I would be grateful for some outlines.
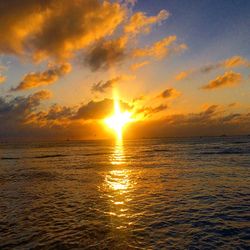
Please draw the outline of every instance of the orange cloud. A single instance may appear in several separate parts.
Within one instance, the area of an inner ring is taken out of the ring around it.
[[[58,78],[63,76],[71,71],[71,66],[69,63],[65,63],[58,66],[54,66],[47,70],[43,72],[37,72],[29,73],[24,76],[24,78],[16,88],[12,88],[12,91],[26,90],[27,89],[38,87],[51,84],[58,80]]]
[[[250,62],[246,59],[240,56],[237,55],[232,57],[228,59],[226,59],[223,63],[222,61],[222,65],[226,68],[229,68],[243,66],[249,66],[250,64]]]
[[[136,70],[145,66],[149,64],[151,62],[147,61],[143,61],[143,62],[132,64],[130,67],[132,71],[136,71]]]
[[[105,82],[104,83],[101,81],[93,85],[91,90],[94,92],[99,92],[103,93],[108,89],[114,87],[114,86],[117,82],[121,80],[121,76],[117,77],[116,77]]]
[[[206,85],[202,87],[202,88],[206,90],[210,90],[221,87],[229,86],[233,86],[237,84],[241,81],[242,77],[241,74],[231,71],[229,72],[225,72],[224,75],[220,76],[219,76],[215,79],[211,81]]]
[[[0,84],[5,82],[6,81],[6,77],[0,74]]]
[[[176,75],[175,78],[178,81],[182,80],[186,78],[191,75],[199,73],[209,73],[213,71],[218,70],[223,68],[224,69],[239,67],[248,67],[250,66],[250,62],[247,59],[237,55],[236,55],[226,59],[219,62],[218,62],[203,66],[200,68],[192,70],[183,71]]]
[[[178,52],[182,51],[186,49],[186,45],[182,44],[174,44],[174,43],[177,39],[177,37],[175,36],[168,36],[161,40],[156,42],[150,46],[143,48],[135,49],[133,52],[133,56],[136,57],[153,57],[157,59],[161,59],[167,56],[172,52]]]
[[[123,75],[116,77],[109,80],[105,82],[101,81],[93,85],[91,90],[93,91],[91,92],[98,92],[103,93],[107,91],[105,90],[112,88],[118,83],[121,81],[134,80],[135,78],[135,76],[131,75]]]
[[[178,82],[179,81],[186,79],[190,73],[189,71],[183,71],[179,73],[175,76],[175,78]]]
[[[169,88],[165,90],[159,95],[156,97],[165,98],[174,98],[180,95],[180,94],[176,89],[172,88]]]
[[[158,23],[162,21],[167,19],[169,16],[170,15],[168,11],[164,10],[162,10],[157,14],[159,15],[147,17],[144,12],[138,12],[136,13],[130,18],[129,22],[125,25],[124,30],[126,33],[130,33],[137,34],[141,32],[145,33],[149,33],[151,30],[151,26],[156,23]]]
[[[155,114],[163,111],[167,109],[169,107],[166,105],[160,104],[162,105],[160,105],[156,107],[145,106],[135,111],[137,112],[134,112],[138,115],[141,114],[145,117],[150,117]]]
[[[88,0],[55,1],[57,0],[37,1],[33,0],[20,2],[16,0],[1,2],[0,15],[0,28],[2,36],[0,42],[0,53],[12,53],[22,55],[32,53],[36,60],[40,60],[48,56],[52,56],[58,58],[64,58],[69,57],[77,50],[84,48],[99,39],[112,34],[117,27],[123,20],[125,16],[125,9],[118,3],[112,3],[108,1]]]
[[[52,97],[52,93],[48,90],[43,90],[39,91],[29,97],[32,98],[34,100],[43,100],[50,99]]]

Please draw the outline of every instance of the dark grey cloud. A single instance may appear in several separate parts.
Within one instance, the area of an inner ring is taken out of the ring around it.
[[[122,78],[123,77],[120,76],[116,77],[105,82],[101,81],[95,84],[93,84],[92,88],[92,92],[98,92],[102,93],[106,92],[106,90],[111,88],[115,86],[114,85],[122,79]]]
[[[105,118],[113,113],[114,107],[114,101],[111,99],[106,98],[100,101],[91,101],[88,103],[80,107],[74,117],[74,119],[79,119],[90,120],[101,119]],[[125,102],[121,101],[120,102],[121,109],[130,110],[131,108],[129,104]]]
[[[155,114],[165,110],[169,107],[167,105],[161,104],[161,105],[154,107],[149,106],[145,106],[141,108],[136,111],[136,114],[143,114],[144,117],[150,117]]]
[[[114,40],[107,40],[109,41],[104,40],[100,41],[93,46],[84,56],[84,61],[85,65],[89,66],[92,71],[107,69],[123,61],[126,57],[126,53],[125,49],[126,43],[126,38],[122,38],[124,37]]]
[[[8,97],[0,97],[0,117],[1,121],[5,121],[1,123],[0,128],[1,134],[12,130],[18,129],[19,126],[24,126],[22,125],[29,121],[29,119],[31,115],[35,112],[40,105],[41,101],[49,99],[51,97],[51,93],[49,91],[43,90],[42,90],[26,97],[23,97],[19,96],[14,98]]]
[[[163,98],[174,98],[178,96],[180,94],[176,89],[172,88],[169,88],[167,89],[160,93],[162,94],[158,95],[158,97]]]

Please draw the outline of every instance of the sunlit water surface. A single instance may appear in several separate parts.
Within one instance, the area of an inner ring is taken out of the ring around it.
[[[250,137],[222,137],[218,138],[147,139],[143,140],[126,141],[122,144],[109,141],[57,142],[29,143],[0,143],[0,249],[245,249],[249,248],[250,182]]]

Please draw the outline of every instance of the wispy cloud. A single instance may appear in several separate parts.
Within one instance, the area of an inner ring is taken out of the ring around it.
[[[124,81],[133,80],[137,77],[134,75],[125,75],[125,74],[113,78],[107,81],[100,81],[97,83],[93,84],[92,89],[91,87],[92,92],[97,92],[104,93],[109,89],[114,88],[117,83]]]
[[[135,63],[130,66],[130,69],[133,71],[135,71],[149,64],[151,62],[147,61],[142,61],[144,62]]]
[[[32,88],[38,87],[51,84],[57,81],[59,77],[61,77],[67,74],[71,71],[71,66],[69,63],[65,63],[60,65],[52,66],[47,70],[43,72],[34,72],[26,74],[23,79],[19,84],[17,87],[10,89],[13,91],[26,90]]]
[[[166,89],[160,93],[157,97],[160,98],[165,98],[163,99],[170,98],[174,98],[179,96],[180,94],[180,92],[173,88],[169,88],[167,89]]]
[[[0,74],[0,84],[5,82],[6,81],[6,77]]]
[[[130,19],[128,23],[125,25],[124,30],[127,33],[137,34],[141,32],[145,33],[149,33],[153,24],[159,23],[165,20],[170,16],[169,12],[165,10],[161,10],[156,16],[149,16],[149,17],[143,12],[138,12],[133,15]]]
[[[132,54],[133,54],[134,57],[152,57],[159,60],[160,59],[162,59],[172,53],[178,53],[187,49],[187,45],[183,44],[178,44],[176,43],[177,37],[173,35],[174,36],[170,36],[166,37],[163,39],[154,43],[150,46],[148,46],[144,48],[139,48],[134,50]]]
[[[223,69],[229,69],[239,67],[250,67],[250,61],[243,57],[238,55],[234,55],[236,56],[233,56],[224,60],[206,65],[203,66],[197,69],[190,69],[192,70],[183,71],[179,73],[175,76],[175,80],[179,81],[183,80],[192,75],[202,73],[204,74],[209,73],[216,70]]]
[[[242,79],[242,78],[241,74],[233,72],[234,71],[228,71],[230,72],[225,72],[224,74],[219,76],[215,79],[211,81],[206,85],[205,84],[202,88],[206,90],[210,90],[222,87],[229,87],[234,86],[239,83]]]

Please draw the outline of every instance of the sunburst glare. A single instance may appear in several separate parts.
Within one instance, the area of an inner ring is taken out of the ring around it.
[[[120,104],[118,98],[115,98],[114,101],[114,115],[105,119],[104,121],[107,126],[115,131],[116,135],[118,141],[122,141],[122,135],[123,129],[125,125],[133,120],[131,117],[131,112],[127,111],[123,112],[121,111]]]

